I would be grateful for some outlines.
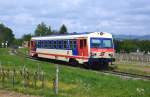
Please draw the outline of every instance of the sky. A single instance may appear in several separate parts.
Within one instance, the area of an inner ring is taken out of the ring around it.
[[[150,34],[150,0],[0,0],[0,23],[2,23],[12,29],[14,34],[15,34],[15,37],[19,38],[23,35],[25,34],[32,33],[33,34],[37,25],[42,22],[46,23],[46,25],[50,26],[54,30],[59,30],[60,26],[64,23],[67,27],[69,33],[76,32],[101,32],[101,31],[105,32],[109,32],[113,34],[138,35],[145,35]]]

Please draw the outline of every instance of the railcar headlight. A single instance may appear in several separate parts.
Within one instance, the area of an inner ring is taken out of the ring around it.
[[[113,57],[113,54],[109,54],[110,57]]]
[[[91,51],[90,56],[96,56],[98,54],[94,53],[92,53]]]
[[[98,56],[104,56],[105,52],[100,52],[102,53]]]
[[[92,52],[90,52],[90,56],[92,56]]]

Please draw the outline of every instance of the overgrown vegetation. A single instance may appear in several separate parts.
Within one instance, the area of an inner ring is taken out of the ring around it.
[[[145,65],[145,63],[137,62],[133,62],[129,61],[131,62],[123,61],[125,62],[115,62],[116,66],[117,66],[116,70],[130,73],[144,75],[150,75],[150,66],[149,65]]]
[[[0,47],[2,47],[2,43],[7,43],[6,42],[9,44],[7,46],[15,46],[13,45],[18,46],[22,46],[23,41],[30,41],[31,37],[36,36],[44,36],[48,35],[61,34],[67,34],[67,26],[66,28],[65,24],[61,24],[63,25],[59,28],[61,29],[55,30],[54,30],[50,27],[52,26],[48,26],[43,22],[41,22],[41,23],[37,25],[32,35],[31,32],[29,34],[25,34],[20,38],[19,39],[15,38],[14,33],[13,35],[13,30],[11,28],[7,27],[3,24],[0,24]],[[6,47],[5,44],[4,45],[3,47]]]
[[[59,93],[58,97],[148,97],[150,96],[150,92],[149,81],[139,80],[134,80],[122,78],[116,77],[118,76],[106,75],[97,71],[87,70],[60,65],[59,80]],[[25,65],[31,71],[35,71],[39,65],[45,73],[48,80],[47,84],[48,88],[46,88],[43,90],[31,88],[24,88],[19,84],[14,88],[13,89],[11,85],[8,85],[7,89],[13,90],[19,92],[30,94],[39,95],[43,95],[47,97],[53,97],[55,96],[53,92],[52,84],[52,80],[55,76],[55,65],[51,63],[32,60],[21,57],[16,55],[12,55],[9,53],[9,49],[0,49],[0,60],[2,64],[2,66],[9,68],[14,68],[14,67],[19,70],[21,67]]]
[[[142,51],[144,51],[146,54],[149,50],[150,53],[150,41],[148,40],[126,40],[118,41],[120,40],[116,40],[114,41],[116,52],[126,52],[127,53],[132,52],[136,52],[137,50]]]
[[[7,44],[7,46],[12,44],[15,38],[13,32],[10,28],[5,26],[4,24],[0,24],[0,47],[6,47],[5,44]]]

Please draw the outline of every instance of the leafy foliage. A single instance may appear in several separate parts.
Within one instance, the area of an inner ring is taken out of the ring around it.
[[[47,26],[43,21],[41,24],[38,24],[34,33],[34,36],[42,36],[49,35],[56,34],[57,31],[52,31],[51,26]]]
[[[22,38],[24,41],[30,41],[30,40],[32,36],[31,34],[24,34]]]
[[[48,28],[47,30],[46,24],[42,22],[42,23],[37,25],[37,27],[35,31],[35,36],[42,36],[46,35]]]
[[[59,33],[62,34],[67,34],[67,29],[65,25],[63,24],[60,29]]]
[[[61,26],[59,31],[53,30],[52,31],[51,26],[47,26],[43,21],[42,23],[38,24],[35,30],[34,35],[35,36],[43,36],[47,35],[60,34],[67,34],[67,28],[64,24]]]
[[[14,47],[14,48],[18,46],[22,46],[23,40],[24,39],[19,38],[21,39],[15,39],[13,42],[13,46],[10,47]]]
[[[14,36],[13,31],[9,28],[2,24],[0,24],[0,46],[2,42],[6,42],[7,41],[9,46],[10,45],[12,44],[14,39],[15,39]]]
[[[148,40],[125,40],[121,41],[117,40],[114,40],[115,46],[116,51],[119,52],[128,52],[126,53],[132,52],[136,52],[138,50],[147,52],[150,51],[150,41]]]

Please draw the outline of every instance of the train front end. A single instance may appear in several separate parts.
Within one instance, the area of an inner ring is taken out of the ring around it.
[[[101,68],[104,67],[108,67],[109,64],[112,64],[113,61],[115,61],[114,55],[115,53],[113,41],[112,35],[109,33],[101,32],[97,32],[90,36],[89,43],[90,41],[90,45],[89,49],[90,47],[89,58],[90,56],[89,60],[89,64],[95,66],[100,66]]]

